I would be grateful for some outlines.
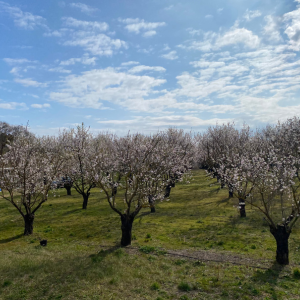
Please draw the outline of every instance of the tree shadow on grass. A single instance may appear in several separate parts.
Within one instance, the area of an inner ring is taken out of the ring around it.
[[[139,217],[143,217],[147,215],[150,215],[151,213],[151,211],[147,211],[149,212],[144,212],[139,214],[137,217],[138,218]]]
[[[124,252],[124,251],[119,243],[117,243],[117,244],[107,249],[101,249],[98,253],[94,254],[92,254],[89,256],[91,259],[93,263],[101,262],[101,261],[105,259],[105,257],[112,253],[115,253],[117,257],[118,256],[121,256]]]
[[[63,214],[64,215],[69,215],[83,210],[81,209],[73,209],[75,210],[68,211]]]
[[[20,235],[16,235],[16,236],[5,239],[0,240],[0,244],[4,244],[20,238],[24,235],[22,234],[18,234]]]
[[[261,270],[257,270],[252,277],[251,280],[252,281],[259,284],[266,284],[268,283],[272,288],[270,292],[271,292],[273,299],[277,299],[277,296],[274,287],[278,285],[278,280],[282,271],[283,271],[285,266],[281,265],[279,265],[275,260],[273,264],[273,265],[265,271]]]

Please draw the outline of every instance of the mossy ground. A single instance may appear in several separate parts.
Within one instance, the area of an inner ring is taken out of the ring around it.
[[[135,220],[133,227],[134,239],[132,245],[144,249],[154,249],[179,250],[188,249],[247,256],[252,260],[270,260],[268,269],[252,268],[246,265],[239,266],[228,263],[202,262],[163,255],[164,251],[140,251],[130,253],[118,247],[121,236],[119,216],[110,209],[103,194],[96,189],[92,191],[87,210],[82,210],[82,197],[72,190],[73,196],[66,196],[66,190],[60,189],[36,213],[34,225],[34,235],[23,238],[23,220],[15,208],[4,200],[0,201],[0,299],[151,299],[300,299],[300,280],[296,269],[300,262],[299,243],[300,238],[299,225],[295,227],[290,238],[290,260],[292,265],[281,268],[274,263],[276,244],[261,214],[247,206],[247,218],[241,219],[233,206],[237,205],[237,199],[228,199],[228,192],[219,188],[214,179],[208,179],[202,170],[193,171],[195,179],[189,184],[177,184],[171,192],[170,201],[156,204],[156,214],[149,214],[149,208],[144,208]],[[48,239],[48,244],[45,248],[39,245],[39,239]]]

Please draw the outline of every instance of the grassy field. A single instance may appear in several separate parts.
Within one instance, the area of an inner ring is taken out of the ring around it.
[[[293,231],[290,238],[290,266],[280,267],[274,261],[276,248],[275,241],[261,215],[247,205],[247,219],[240,219],[238,212],[233,206],[237,204],[237,199],[228,199],[227,190],[220,190],[215,181],[206,177],[204,171],[196,170],[191,184],[177,184],[171,192],[170,201],[156,204],[156,214],[149,214],[149,208],[143,209],[134,222],[133,229],[134,240],[131,247],[124,249],[119,247],[121,235],[119,216],[110,209],[99,189],[93,189],[86,212],[82,210],[82,198],[74,190],[72,196],[66,196],[66,189],[59,190],[35,213],[34,234],[29,237],[22,236],[23,228],[23,219],[12,205],[0,200],[0,299],[158,299],[295,299],[300,299],[300,266],[299,241],[300,237],[299,224]],[[40,239],[48,239],[48,244],[45,248],[39,245]]]

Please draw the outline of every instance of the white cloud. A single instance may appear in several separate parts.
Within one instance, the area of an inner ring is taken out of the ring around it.
[[[90,33],[86,31],[80,31],[73,34],[70,39],[64,42],[64,45],[69,46],[79,46],[83,48],[94,55],[103,56],[110,56],[114,54],[114,52],[122,48],[128,49],[127,43],[119,39],[113,39],[104,34],[96,34]]]
[[[95,22],[87,21],[83,21],[70,17],[63,17],[64,25],[68,27],[70,27],[81,28],[85,30],[104,31],[108,30],[109,27],[107,23],[105,22],[99,22],[93,21]]]
[[[51,31],[49,30],[43,34],[43,36],[50,37],[61,37],[65,36],[69,31],[70,33],[70,29],[66,28],[60,28],[62,29]]]
[[[213,18],[213,16],[209,14],[204,16],[206,17],[204,18],[208,19]]]
[[[75,107],[84,107],[98,109],[103,109],[104,106],[102,102],[105,101],[114,103],[131,110],[141,110],[154,109],[157,104],[148,100],[144,100],[144,97],[150,97],[153,93],[155,88],[165,83],[165,79],[158,79],[148,76],[140,76],[119,72],[112,68],[93,70],[85,72],[78,76],[74,75],[70,75],[66,77],[63,83],[63,88],[55,92],[50,93],[50,99],[56,101],[60,102],[68,106]]]
[[[249,48],[257,48],[260,43],[260,38],[251,31],[244,28],[240,28],[232,27],[231,29],[223,34],[217,33],[210,31],[203,33],[203,37],[200,41],[194,40],[191,43],[189,40],[187,45],[182,44],[177,46],[184,49],[200,50],[198,51],[209,52],[214,51],[226,46],[236,45],[241,44]]]
[[[220,8],[216,11],[220,14],[221,14],[223,10],[223,8]]]
[[[0,10],[1,10],[9,14],[14,20],[15,25],[24,29],[31,30],[35,29],[35,28],[40,26],[41,27],[48,28],[45,24],[46,19],[40,16],[36,15],[34,15],[28,12],[24,12],[19,8],[15,6],[10,6],[8,3],[0,1]]]
[[[165,68],[158,66],[154,67],[142,65],[138,65],[140,66],[136,66],[130,69],[128,72],[133,74],[138,73],[145,71],[150,71],[165,72],[166,70]]]
[[[189,33],[190,34],[193,36],[198,35],[202,35],[203,33],[203,31],[199,29],[199,30],[194,29],[192,28],[188,28],[187,30]]]
[[[151,31],[147,31],[144,33],[143,34],[144,37],[150,37],[156,35],[156,31],[154,30],[149,30]]]
[[[3,57],[3,62],[4,60],[7,64],[12,65],[18,64],[31,63],[37,63],[37,61],[33,61],[26,59],[22,58],[20,59],[4,58]]]
[[[167,128],[171,126],[182,127],[189,127],[187,128],[193,127],[212,126],[217,124],[227,123],[233,120],[231,119],[222,119],[214,118],[206,120],[201,119],[197,117],[192,116],[173,115],[169,116],[155,117],[145,116],[147,117],[139,116],[134,118],[130,120],[111,120],[99,121],[96,123],[103,124],[107,124],[115,126],[125,127],[130,129],[135,128],[139,130],[141,129],[146,130],[144,129],[163,127]]]
[[[44,87],[48,85],[45,83],[41,83],[31,79],[32,78],[25,78],[23,79],[19,78],[15,78],[14,81],[21,84],[22,85],[26,87],[32,86],[33,87]]]
[[[160,56],[162,57],[169,60],[174,60],[178,59],[177,52],[175,51],[171,51],[168,53]]]
[[[164,10],[170,10],[174,8],[174,5],[170,5],[170,6],[164,8]]]
[[[56,68],[51,68],[47,70],[51,72],[66,73],[71,73],[71,71],[69,70],[64,69],[61,67],[54,67]]]
[[[259,37],[258,36],[253,34],[252,31],[248,30],[244,28],[237,28],[227,32],[222,36],[219,37],[216,41],[216,47],[219,48],[230,45],[238,44],[240,43],[250,48],[255,48],[259,45],[260,41]]]
[[[21,68],[19,67],[13,67],[10,72],[12,74],[16,76],[20,76],[20,74]]]
[[[67,60],[59,62],[61,63],[59,64],[65,66],[74,65],[76,63],[81,63],[85,65],[95,65],[96,63],[97,58],[95,57],[90,57],[87,55],[85,55],[81,58],[71,58]]]
[[[96,11],[98,11],[98,9],[96,8],[94,8],[85,4],[81,3],[70,3],[70,6],[74,8],[76,8],[80,10],[81,10],[81,12],[85,13],[90,14]]]
[[[110,56],[122,48],[128,49],[127,43],[119,39],[113,39],[103,33],[99,33],[102,31],[106,31],[108,27],[107,23],[103,22],[93,22],[77,20],[77,19],[69,17],[63,17],[64,25],[72,28],[64,30],[63,32],[68,34],[62,39],[61,38],[61,43],[66,46],[78,46],[82,47],[85,51],[99,56]],[[81,61],[82,63],[89,64],[94,64],[95,59],[88,59],[88,58]],[[78,30],[73,29],[78,27]],[[58,32],[62,32],[62,28],[61,30]]]
[[[164,22],[146,22],[142,19],[136,18],[137,19],[128,18],[126,19],[119,19],[119,21],[125,24],[128,24],[124,27],[130,32],[133,32],[137,34],[141,32],[142,31],[147,31],[142,34],[146,37],[148,37],[156,34],[156,32],[157,31],[153,30],[159,27],[164,26],[167,24]]]
[[[244,19],[249,22],[249,21],[253,20],[253,19],[261,16],[262,15],[260,11],[258,10],[252,11],[247,9],[244,15],[243,14],[243,19]]]
[[[280,24],[279,19],[270,15],[268,15],[264,17],[264,19],[266,23],[265,27],[264,25],[263,33],[267,38],[269,41],[274,42],[278,42],[282,41],[282,39],[279,28],[280,28]]]
[[[293,50],[298,51],[300,50],[300,7],[297,7],[299,8],[295,10],[290,12],[283,15],[283,21],[285,24],[285,32],[288,37],[290,41],[289,40],[290,45]]]
[[[10,110],[19,109],[17,108],[22,109],[27,109],[27,108],[26,104],[22,102],[23,103],[13,102],[2,102],[1,98],[0,100],[0,108],[3,109],[8,109]]]
[[[139,62],[135,61],[127,61],[129,62],[124,62],[120,65],[122,66],[126,66],[139,64]]]
[[[36,108],[42,109],[43,108],[49,108],[52,106],[50,104],[46,103],[44,104],[31,104],[31,107]]]

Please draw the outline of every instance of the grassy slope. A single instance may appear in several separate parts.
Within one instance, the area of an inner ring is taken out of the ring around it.
[[[263,270],[224,263],[202,262],[190,261],[162,255],[156,255],[139,252],[129,254],[116,246],[121,236],[119,216],[111,210],[100,192],[96,189],[92,192],[87,211],[81,210],[82,198],[73,191],[74,196],[66,196],[66,191],[62,189],[49,199],[36,214],[34,233],[31,237],[22,237],[23,220],[14,207],[0,200],[0,299],[234,299],[300,299],[300,280],[293,275],[294,267],[279,268],[271,261],[269,270]],[[148,214],[149,208],[143,210],[134,222],[133,232],[135,239],[132,246],[153,246],[168,249],[201,249],[212,251],[245,255],[254,260],[258,259],[273,260],[275,255],[275,242],[261,216],[248,206],[247,219],[239,219],[237,210],[232,206],[237,204],[236,198],[228,200],[226,190],[219,190],[214,180],[208,180],[203,171],[194,171],[194,181],[189,185],[179,184],[171,191],[171,201],[157,204],[156,214]],[[297,225],[290,238],[290,260],[295,265],[300,262],[299,245],[300,232]],[[39,238],[48,239],[48,247],[42,248],[39,244]],[[101,249],[102,244],[110,247]],[[192,291],[183,291],[191,287]]]

